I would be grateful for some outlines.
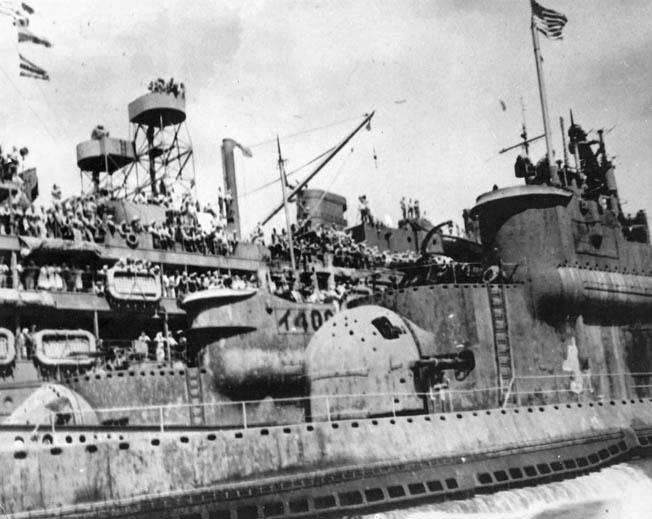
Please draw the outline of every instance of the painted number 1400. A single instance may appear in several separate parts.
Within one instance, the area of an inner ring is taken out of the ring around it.
[[[279,311],[279,316],[277,320],[278,329],[280,333],[313,333],[319,329],[334,313],[329,309],[324,310],[314,309],[310,310],[308,309],[296,310],[289,309]]]

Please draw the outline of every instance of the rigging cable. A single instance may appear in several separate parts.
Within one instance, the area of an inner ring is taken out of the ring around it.
[[[346,123],[353,121],[355,121],[367,116],[367,114],[363,114],[365,115],[353,117],[348,119],[338,121],[321,126],[308,129],[292,134],[281,136],[279,137],[286,141],[289,139],[297,137],[306,134],[326,129]],[[276,142],[276,136],[274,138],[259,142],[255,144],[249,146],[250,149],[262,146],[268,144]]]
[[[285,175],[288,177],[299,172],[301,170],[315,162],[329,153],[335,148],[335,145],[319,155],[288,173]],[[239,196],[240,200],[241,199],[255,193],[280,181],[280,179],[275,179],[264,184]]]
[[[11,84],[14,87],[29,109],[35,116],[41,124],[54,143],[56,141],[54,137],[45,123],[41,118],[38,113],[31,105],[20,89],[17,86],[5,70],[4,67],[0,66],[0,69],[4,75]]]

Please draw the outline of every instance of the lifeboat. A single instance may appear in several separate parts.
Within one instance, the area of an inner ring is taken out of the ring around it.
[[[5,377],[11,375],[15,365],[16,355],[14,335],[11,331],[5,328],[0,328],[0,376]]]
[[[88,331],[79,329],[75,330],[59,329],[45,329],[37,332],[33,335],[34,347],[34,357],[36,362],[43,369],[67,370],[72,371],[78,370],[83,371],[91,367],[97,352],[95,337]]]
[[[127,269],[118,269],[114,268],[108,270],[107,275],[105,291],[106,296],[110,303],[115,306],[123,306],[127,308],[158,304],[162,297],[162,289],[160,279],[158,275],[148,271],[135,271]]]

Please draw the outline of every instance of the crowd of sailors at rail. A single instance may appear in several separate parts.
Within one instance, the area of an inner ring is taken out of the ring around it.
[[[0,146],[0,178],[4,181],[11,181],[21,183],[23,182],[23,178],[18,172],[22,170],[25,159],[29,153],[28,148],[24,147],[18,148],[14,146],[11,152],[4,153]]]
[[[57,263],[50,262],[38,265],[33,260],[17,261],[16,268],[18,286],[14,287],[10,265],[5,258],[0,258],[0,288],[18,288],[22,290],[35,290],[55,292],[70,292],[104,294],[109,269],[109,265],[105,264],[99,267],[65,262]],[[135,273],[146,273],[160,279],[161,283],[162,296],[168,298],[181,298],[190,293],[208,289],[227,288],[238,290],[258,287],[258,281],[255,275],[247,275],[214,269],[205,271],[167,268],[162,271],[160,266],[146,261],[124,258],[119,260],[113,265],[114,269]]]
[[[162,78],[150,81],[148,85],[148,90],[153,93],[157,93],[166,94],[185,99],[185,86],[183,82],[176,82],[173,77],[167,81]]]
[[[338,229],[333,226],[318,225],[313,228],[309,219],[300,226],[292,227],[294,256],[298,264],[305,268],[316,260],[324,264],[327,253],[332,256],[333,266],[358,269],[368,269],[380,267],[391,267],[402,264],[416,262],[417,256],[414,251],[395,253],[380,250],[377,246],[369,246],[364,242],[355,242],[349,233]],[[287,261],[289,257],[290,245],[287,233],[283,228],[279,234],[274,227],[271,234],[269,247],[273,259],[281,259]],[[254,234],[254,241],[258,238]]]
[[[11,214],[6,206],[0,206],[0,233],[39,237],[92,241],[104,241],[107,233],[120,236],[128,242],[146,232],[151,234],[154,248],[165,250],[181,250],[206,254],[232,254],[237,244],[235,235],[226,233],[224,229],[226,212],[229,208],[229,197],[220,195],[220,202],[215,209],[206,207],[204,212],[213,222],[212,231],[198,225],[199,204],[186,197],[176,210],[167,211],[168,219],[165,223],[142,224],[138,218],[115,226],[112,216],[101,212],[94,196],[74,197],[62,202],[60,190],[55,184],[52,194],[53,207],[44,212],[31,206],[24,210]],[[402,267],[415,264],[419,258],[414,251],[394,253],[353,240],[350,233],[333,227],[319,224],[313,227],[310,218],[292,227],[294,253],[297,269],[308,273],[314,264],[355,270]],[[41,290],[71,292],[88,292],[103,295],[108,266],[94,267],[72,263],[56,263],[36,264],[32,261],[24,261],[17,264],[19,288],[30,290]],[[240,274],[215,270],[166,269],[160,272],[158,266],[151,269],[154,275],[160,275],[163,297],[178,298],[198,290],[217,288],[254,288],[258,280]],[[314,283],[302,284],[301,279],[272,279],[272,292],[291,300],[318,302],[333,300],[343,301],[343,293],[348,293],[351,279],[342,281],[338,293],[314,289]],[[290,242],[286,231],[273,229],[267,242],[273,260],[289,261]],[[11,286],[12,278],[7,264],[4,260],[0,265],[0,288]],[[262,229],[258,226],[250,238],[253,243],[265,244]],[[444,261],[439,261],[439,272],[451,271],[451,267]],[[418,205],[411,201],[407,204],[412,208],[412,215],[418,214]],[[361,219],[371,216],[366,203],[367,216],[361,212]],[[131,267],[118,262],[117,268]],[[405,207],[405,215],[410,216],[409,207]]]
[[[136,246],[141,233],[151,233],[154,248],[165,250],[178,250],[206,254],[227,255],[233,253],[238,242],[235,233],[226,231],[226,212],[229,208],[228,197],[220,197],[219,209],[207,206],[203,207],[188,194],[178,198],[168,194],[163,202],[166,216],[164,221],[141,222],[139,216],[116,224],[113,216],[95,196],[72,197],[64,201],[61,197],[61,189],[55,184],[52,191],[53,205],[46,209],[38,205],[0,204],[0,234],[45,238],[58,238],[70,240],[103,243],[107,236],[119,236]]]

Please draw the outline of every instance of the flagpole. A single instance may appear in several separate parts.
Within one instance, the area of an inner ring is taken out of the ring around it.
[[[547,156],[549,167],[549,172],[551,181],[554,181],[552,177],[553,162],[551,137],[547,101],[542,66],[542,58],[541,58],[538,33],[533,16],[531,22],[531,23],[531,28],[536,67],[541,106],[542,112],[545,139],[547,151]]]

